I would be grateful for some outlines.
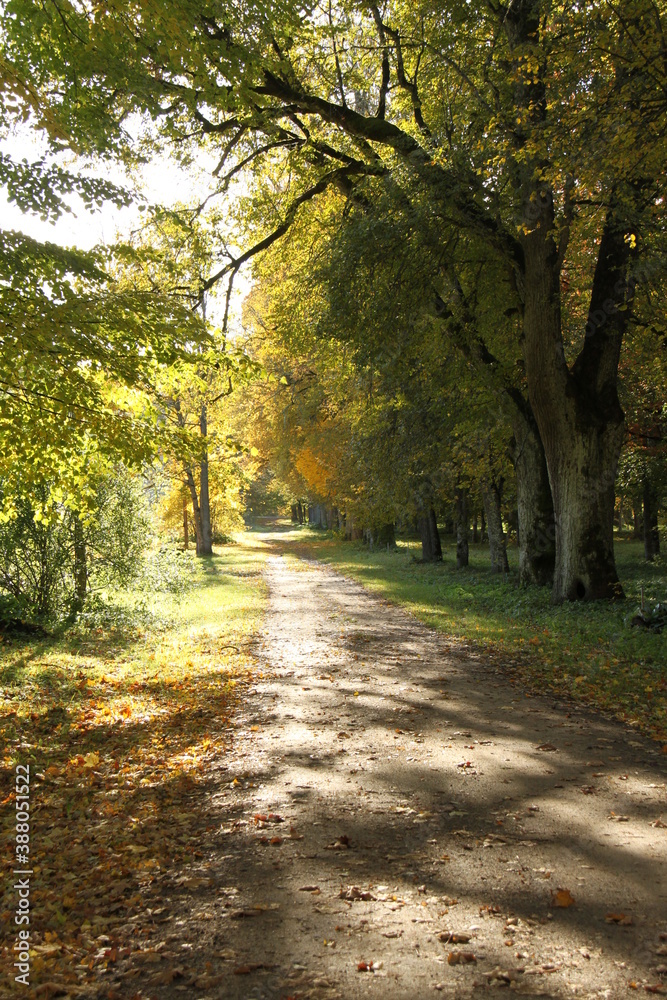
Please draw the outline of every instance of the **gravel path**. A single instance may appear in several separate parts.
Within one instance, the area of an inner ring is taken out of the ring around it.
[[[257,655],[258,681],[240,717],[234,755],[210,807],[222,825],[214,867],[229,884],[219,887],[213,962],[224,962],[223,981],[202,996],[237,998],[375,997],[397,1000],[436,996],[467,998],[505,987],[524,997],[620,998],[667,991],[667,924],[665,758],[656,746],[619,725],[543,698],[529,698],[481,659],[324,566],[271,555],[267,573],[271,607]]]

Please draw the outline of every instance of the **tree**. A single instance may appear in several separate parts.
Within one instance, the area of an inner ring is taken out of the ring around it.
[[[26,77],[29,70],[47,95],[58,92],[49,109],[60,121],[69,122],[76,101],[96,124],[89,143],[113,147],[121,142],[118,124],[131,107],[154,115],[162,134],[182,142],[195,136],[220,150],[219,178],[224,191],[237,171],[251,166],[261,178],[263,162],[282,173],[278,188],[259,187],[255,201],[256,241],[242,252],[230,249],[209,284],[234,276],[245,261],[287,234],[301,206],[333,188],[354,208],[390,186],[402,193],[408,213],[411,196],[423,196],[446,236],[459,229],[493,256],[505,276],[497,289],[497,316],[516,309],[515,336],[521,345],[530,406],[544,447],[556,518],[554,600],[608,597],[620,595],[613,554],[612,523],[616,466],[624,435],[624,418],[618,395],[618,360],[634,301],[633,269],[638,251],[649,254],[663,195],[665,148],[664,13],[649,0],[574,6],[537,0],[455,3],[446,10],[392,3],[383,8],[340,3],[325,18],[292,5],[249,7],[240,18],[220,4],[202,13],[197,5],[156,4],[149,19],[138,19],[134,9],[122,2],[94,17],[83,7],[60,17],[50,2],[38,9],[24,0],[9,2],[8,51]],[[563,325],[561,278],[582,246],[588,246],[593,266],[586,281],[586,318],[573,339]],[[77,85],[80,76],[94,83],[82,96]]]
[[[149,524],[141,483],[120,465],[112,467],[98,456],[94,469],[89,470],[87,482],[88,492],[84,513],[78,510],[71,497],[64,497],[59,482],[35,482],[16,473],[10,483],[0,480],[0,491],[9,493],[14,515],[0,522],[0,623],[28,620],[53,623],[83,610],[91,588],[112,584],[125,585],[136,576],[141,566]]]

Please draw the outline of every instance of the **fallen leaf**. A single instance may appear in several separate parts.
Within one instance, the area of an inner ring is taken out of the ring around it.
[[[351,900],[373,901],[375,898],[370,891],[364,891],[356,886],[351,886],[341,889],[339,894],[339,898]]]
[[[150,986],[163,985],[169,985],[176,978],[183,976],[183,969],[180,967],[172,967],[159,973],[150,980]]]
[[[548,743],[544,743],[536,747],[537,750],[547,752],[555,752],[558,748],[552,744]]]
[[[611,912],[605,915],[605,922],[626,926],[633,925],[634,922],[632,916],[622,913]]]
[[[196,987],[205,989],[217,986],[225,978],[221,975],[202,975],[196,978],[193,983]]]
[[[470,935],[463,933],[456,933],[452,931],[445,930],[438,934],[438,938],[442,943],[465,944],[470,941]]]
[[[331,850],[345,850],[350,848],[350,842],[348,836],[344,835],[338,837],[334,842],[326,846],[326,849]]]
[[[557,908],[567,908],[575,905],[575,900],[574,898],[568,889],[559,888],[551,894],[551,901],[553,906]]]
[[[321,892],[319,886],[315,885],[306,885],[299,888],[298,891],[309,892],[317,894]]]
[[[465,964],[474,963],[477,961],[476,956],[471,952],[452,951],[448,954],[447,961],[449,965]]]
[[[489,982],[494,981],[502,982],[508,984],[515,982],[519,979],[519,974],[523,972],[523,968],[515,969],[504,969],[500,967],[497,967],[487,974],[487,978]]]

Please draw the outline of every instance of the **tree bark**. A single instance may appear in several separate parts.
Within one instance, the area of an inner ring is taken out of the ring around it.
[[[515,408],[513,422],[513,454],[517,488],[519,567],[520,584],[544,586],[553,584],[555,561],[555,546],[556,532],[552,498],[545,455],[538,429],[527,403],[527,411]]]
[[[188,516],[187,501],[184,495],[183,500],[183,530],[184,550],[188,551],[189,545],[189,531]]]
[[[506,539],[502,524],[501,505],[503,480],[497,482],[493,480],[483,486],[482,494],[486,516],[490,548],[492,571],[498,573],[504,573],[509,572],[506,545]]]
[[[456,503],[456,568],[460,569],[468,566],[469,562],[469,526],[468,497],[466,488],[460,488],[457,490]]]
[[[523,303],[523,351],[529,399],[544,448],[553,500],[556,531],[556,554],[552,597],[554,601],[623,597],[615,565],[613,549],[614,482],[624,434],[624,416],[618,396],[618,367],[620,350],[634,295],[628,276],[630,248],[628,221],[644,194],[640,186],[607,189],[607,209],[594,272],[583,345],[571,369],[566,360],[561,322],[560,285],[562,261],[566,250],[570,220],[567,190],[563,225],[557,224],[552,189],[540,176],[540,161],[526,154],[529,137],[540,132],[548,114],[548,93],[540,67],[533,75],[518,72],[515,76],[514,103],[518,113],[514,141],[522,160],[516,160],[515,193],[521,209],[520,256],[516,272],[517,290]],[[533,0],[519,0],[508,8],[504,21],[514,67],[518,68],[527,48],[540,31],[541,5]]]
[[[298,518],[297,505],[293,503],[291,506],[291,519],[292,523],[298,523]]]
[[[193,506],[193,517],[195,532],[196,555],[200,556],[203,543],[201,515],[196,483],[192,469],[189,465],[185,467],[186,478]]]
[[[212,556],[212,539],[210,505],[209,486],[208,453],[206,442],[207,438],[207,413],[205,404],[202,404],[200,415],[200,433],[203,448],[200,464],[200,503],[201,541],[196,555],[203,557]]]
[[[645,476],[643,486],[643,527],[645,560],[651,562],[658,556],[660,551],[660,544],[658,524],[658,502],[657,493],[652,487],[649,477]]]
[[[592,292],[586,340],[571,372],[566,363],[562,341],[560,307],[560,267],[553,237],[554,215],[550,192],[540,190],[535,205],[537,215],[523,241],[525,260],[524,353],[531,405],[544,446],[553,499],[556,528],[556,556],[553,591],[553,602],[623,597],[613,554],[613,523],[616,469],[624,437],[624,416],[617,394],[618,360],[626,313],[613,303],[626,300],[625,266],[627,253],[610,210],[601,241]]]
[[[83,609],[86,599],[88,578],[86,545],[83,527],[79,515],[75,512],[73,517],[74,541],[74,600],[73,604],[74,610],[79,611]]]
[[[436,515],[432,506],[419,517],[419,529],[421,537],[422,547],[422,562],[436,562],[442,560],[442,553],[441,542],[437,525]]]

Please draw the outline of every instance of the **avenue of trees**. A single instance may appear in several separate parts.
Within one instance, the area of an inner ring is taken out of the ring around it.
[[[346,1],[321,4],[155,0],[150,4],[6,0],[0,42],[1,129],[6,136],[19,121],[44,134],[52,154],[33,164],[0,154],[0,181],[21,208],[55,219],[75,192],[93,209],[105,201],[126,204],[133,196],[103,179],[108,162],[134,167],[168,151],[181,166],[210,160],[214,186],[205,204],[167,212],[149,209],[142,233],[114,247],[83,254],[0,230],[0,483],[4,532],[27,516],[68,526],[74,602],[85,594],[84,526],[95,522],[101,481],[113,481],[119,470],[158,468],[165,523],[195,537],[198,555],[210,555],[216,517],[222,534],[236,522],[251,478],[271,481],[300,521],[308,507],[319,522],[378,544],[391,543],[395,523],[419,525],[425,560],[441,557],[438,521],[457,533],[457,564],[466,565],[469,535],[484,523],[494,570],[507,571],[506,529],[517,535],[520,582],[552,587],[554,602],[622,597],[613,548],[614,523],[642,522],[647,559],[659,552],[659,521],[667,496],[667,374],[665,176],[667,157],[667,8],[662,0],[565,3],[543,0],[453,0],[440,4]],[[245,265],[255,280],[244,307],[243,335],[228,328],[235,280]],[[206,321],[206,295],[216,291],[223,304],[218,330]],[[64,150],[89,166],[82,174],[62,166]]]

